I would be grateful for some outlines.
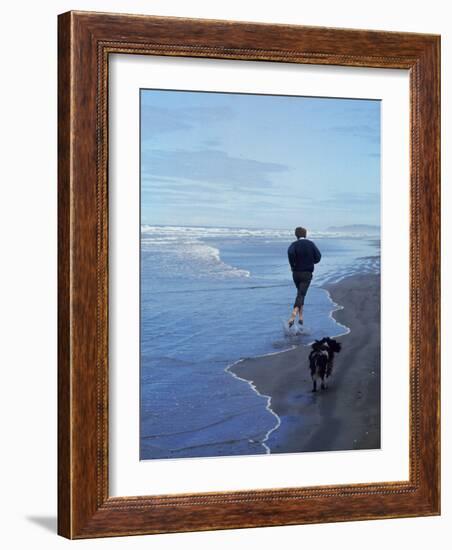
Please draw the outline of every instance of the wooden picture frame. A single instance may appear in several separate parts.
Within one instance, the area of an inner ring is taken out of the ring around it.
[[[69,538],[81,538],[387,518],[436,515],[440,513],[440,373],[439,369],[440,333],[440,145],[439,102],[440,84],[440,37],[432,35],[357,30],[81,12],[69,12],[59,16],[58,67],[58,207],[59,211],[58,278],[59,305],[58,326],[58,533]],[[410,74],[411,132],[410,235],[410,448],[408,481],[214,493],[128,497],[110,497],[108,487],[108,163],[108,65],[110,53],[199,57],[294,63],[408,69]]]

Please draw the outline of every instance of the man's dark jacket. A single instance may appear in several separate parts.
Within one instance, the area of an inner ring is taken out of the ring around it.
[[[288,249],[288,258],[292,271],[305,271],[314,272],[314,265],[320,261],[321,257],[321,253],[315,244],[311,241],[305,238],[301,238],[298,240],[293,242]]]

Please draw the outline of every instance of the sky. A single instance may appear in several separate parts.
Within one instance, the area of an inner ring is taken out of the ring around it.
[[[301,225],[313,230],[322,230],[330,226],[361,224],[380,225],[380,100],[367,100],[156,90],[141,90],[141,223],[153,225],[189,225],[226,227],[283,228]]]

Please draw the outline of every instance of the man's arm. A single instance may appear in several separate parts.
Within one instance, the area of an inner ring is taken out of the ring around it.
[[[288,259],[290,266],[292,270],[294,269],[296,260],[295,256],[295,252],[293,244],[291,244],[288,249]]]
[[[319,263],[321,259],[321,254],[319,250],[315,244],[313,243],[312,242],[313,248],[313,260],[315,264]]]

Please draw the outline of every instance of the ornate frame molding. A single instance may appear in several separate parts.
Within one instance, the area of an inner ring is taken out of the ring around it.
[[[59,16],[59,474],[59,534],[73,538],[306,523],[347,520],[439,514],[439,207],[439,36],[277,25],[79,12],[70,12]],[[110,54],[162,55],[408,69],[410,73],[411,128],[410,289],[410,480],[398,482],[140,497],[108,497],[108,60]],[[427,330],[420,331],[421,310]]]

